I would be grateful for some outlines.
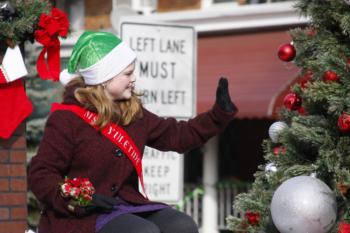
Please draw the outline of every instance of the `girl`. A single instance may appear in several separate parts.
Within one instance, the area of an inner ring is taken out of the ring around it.
[[[143,189],[142,166],[142,153],[146,145],[163,151],[175,151],[182,153],[202,145],[211,137],[221,132],[233,117],[237,111],[229,96],[227,79],[220,78],[216,94],[216,102],[211,110],[187,121],[178,122],[173,118],[161,118],[144,109],[134,90],[136,79],[134,73],[136,55],[128,46],[113,34],[105,32],[85,32],[74,46],[68,65],[68,71],[63,71],[61,81],[66,84],[63,103],[54,105],[45,127],[45,132],[36,156],[32,160],[28,176],[28,182],[31,189],[43,206],[38,232],[45,233],[198,233],[197,226],[191,218],[163,203],[152,202],[138,191],[138,179]],[[65,183],[65,177],[74,178],[85,178],[93,187],[89,186],[89,191],[84,194],[87,201],[83,203],[75,200],[71,185],[75,182]]]

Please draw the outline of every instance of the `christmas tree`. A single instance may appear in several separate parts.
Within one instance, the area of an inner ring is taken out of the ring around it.
[[[241,214],[237,216],[231,216],[227,219],[230,229],[235,232],[274,233],[274,232],[317,233],[336,232],[341,233],[350,232],[350,52],[350,0],[296,0],[295,7],[301,15],[310,18],[309,26],[290,30],[291,42],[280,47],[278,51],[279,58],[285,62],[292,62],[301,69],[297,83],[290,87],[290,93],[284,97],[284,105],[279,111],[279,119],[269,127],[270,138],[263,141],[266,164],[260,166],[255,175],[256,179],[248,193],[244,193],[237,196],[234,202],[234,206]]]

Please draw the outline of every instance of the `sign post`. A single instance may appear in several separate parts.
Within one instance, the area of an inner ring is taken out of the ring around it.
[[[135,74],[137,78],[136,89],[142,93],[141,99],[144,106],[150,111],[162,117],[174,117],[179,120],[183,120],[193,117],[196,113],[196,58],[197,36],[193,27],[180,25],[151,23],[129,22],[122,22],[121,25],[120,35],[123,41],[127,43],[137,54],[137,58],[135,70]],[[175,152],[163,152],[150,148],[146,147],[143,159],[144,181],[147,194],[151,200],[158,201],[163,201],[169,203],[176,203],[182,198],[183,192],[183,155],[180,155]]]

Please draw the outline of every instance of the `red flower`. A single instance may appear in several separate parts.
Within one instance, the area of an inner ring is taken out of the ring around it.
[[[92,199],[92,195],[94,194],[95,190],[92,184],[88,179],[89,178],[72,178],[74,179],[65,178],[65,183],[64,183],[60,186],[61,192],[63,197],[67,198],[71,198],[78,201],[78,205],[81,206],[85,206],[89,204]]]
[[[81,185],[81,179],[79,178],[74,178],[70,180],[69,179],[69,183],[74,187],[78,187],[78,189]]]
[[[350,233],[350,224],[345,222],[341,222],[339,225],[338,229],[338,233]]]
[[[90,201],[92,200],[92,196],[91,196],[88,194],[82,194],[82,198],[85,200]]]
[[[254,225],[258,225],[260,220],[260,214],[256,212],[257,213],[252,212],[249,212],[249,211],[245,213],[245,218],[247,219],[249,224]]]
[[[71,190],[72,188],[69,184],[65,183],[61,185],[61,191],[63,196],[65,197],[69,197],[70,195]]]
[[[78,199],[78,198],[80,194],[80,189],[77,187],[72,187],[70,194],[71,197],[73,197],[73,199]]]
[[[345,132],[349,131],[350,129],[350,116],[349,114],[345,112],[346,113],[341,114],[338,119],[338,126],[340,130],[340,131]]]

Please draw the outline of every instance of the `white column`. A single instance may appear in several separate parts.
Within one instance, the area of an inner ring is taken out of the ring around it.
[[[202,233],[218,233],[218,202],[217,198],[216,185],[218,178],[218,136],[215,136],[206,143],[204,147],[203,177],[204,190],[203,205],[203,213],[202,220],[203,218],[202,227]]]
[[[137,10],[139,10],[141,7],[141,1],[139,0],[129,0],[131,1],[131,5],[132,9]]]
[[[210,8],[213,4],[213,0],[201,0],[201,9],[205,9]]]

